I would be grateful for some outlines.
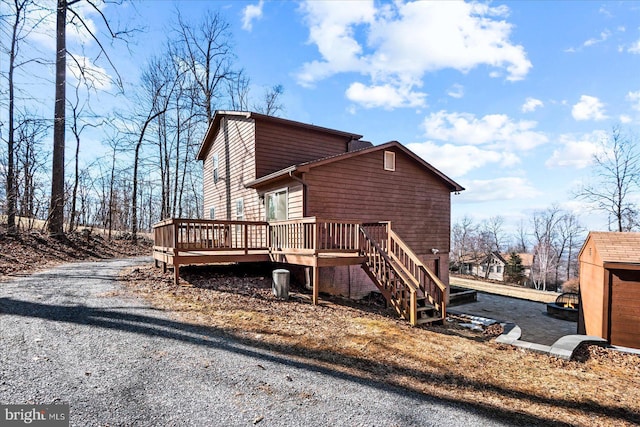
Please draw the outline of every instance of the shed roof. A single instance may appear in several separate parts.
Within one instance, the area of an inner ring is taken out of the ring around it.
[[[275,122],[286,126],[303,128],[329,134],[337,135],[345,138],[359,140],[363,136],[354,133],[341,131],[314,125],[262,114],[253,112],[216,110],[214,117],[211,120],[207,131],[199,149],[197,156],[197,160],[205,160],[206,154],[214,140],[215,136],[219,129],[222,117],[227,117],[250,118],[256,120]]]
[[[589,234],[580,252],[581,256],[589,240],[593,241],[595,247],[604,263],[615,263],[640,264],[640,233],[634,232],[597,232],[591,231]]]
[[[286,175],[290,175],[296,172],[306,172],[310,169],[327,164],[370,153],[395,147],[417,162],[420,166],[432,173],[444,181],[451,191],[462,191],[465,189],[450,178],[434,167],[397,141],[391,141],[384,144],[365,148],[328,157],[291,166],[257,179],[245,185],[247,188],[256,188],[282,178]]]

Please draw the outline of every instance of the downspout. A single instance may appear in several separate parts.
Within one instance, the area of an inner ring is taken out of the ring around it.
[[[226,217],[227,221],[232,219],[231,215],[232,211],[231,206],[231,188],[230,165],[230,146],[228,125],[228,121],[226,117],[222,117],[223,130],[224,136],[224,149],[225,171],[225,181]]]
[[[289,177],[303,185],[303,217],[307,217],[307,196],[308,184],[302,179],[294,175],[293,174],[294,170],[288,172]]]

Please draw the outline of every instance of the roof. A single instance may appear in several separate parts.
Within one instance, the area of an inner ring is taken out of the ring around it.
[[[520,257],[522,264],[522,266],[526,267],[530,267],[533,263],[533,259],[534,255],[529,253],[524,253],[520,252],[522,253],[515,253]],[[509,253],[505,253],[501,254],[501,255],[506,262],[510,259],[511,253],[510,251]]]
[[[425,169],[442,179],[449,187],[451,191],[463,191],[464,188],[431,165],[397,141],[391,141],[384,144],[365,148],[332,156],[295,165],[283,169],[257,179],[247,184],[246,187],[251,188],[255,188],[261,186],[297,172],[301,173],[306,172],[313,168],[327,164],[378,151],[385,150],[393,147],[399,149]]]
[[[209,124],[208,129],[202,142],[197,155],[197,160],[205,160],[206,154],[214,140],[214,138],[218,131],[223,117],[234,117],[251,119],[263,121],[268,121],[292,127],[297,127],[340,136],[349,139],[359,140],[363,136],[354,133],[341,131],[337,130],[276,117],[253,112],[229,111],[217,110]]]
[[[581,256],[590,239],[593,242],[603,263],[615,263],[640,264],[640,233],[634,232],[597,232],[591,231],[586,239],[579,256]]]

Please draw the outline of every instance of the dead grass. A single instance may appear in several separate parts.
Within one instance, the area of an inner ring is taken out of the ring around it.
[[[182,268],[182,286],[173,286],[171,273],[162,274],[160,268],[136,268],[121,277],[131,290],[146,297],[156,306],[174,310],[183,321],[208,326],[248,343],[358,378],[364,378],[458,403],[468,403],[489,415],[505,417],[514,424],[627,425],[637,425],[640,421],[640,357],[593,346],[586,347],[579,352],[579,360],[569,362],[494,343],[492,336],[463,329],[454,320],[438,327],[412,328],[374,301],[359,305],[345,300],[324,297],[320,306],[312,306],[308,295],[296,288],[289,301],[276,300],[271,293],[269,271],[256,266],[244,267]]]

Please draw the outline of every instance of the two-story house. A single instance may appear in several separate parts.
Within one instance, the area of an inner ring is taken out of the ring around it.
[[[333,243],[324,249],[350,247],[362,253],[361,238],[374,232],[372,227],[367,234],[364,225],[385,222],[393,235],[384,234],[376,244],[390,255],[389,264],[397,264],[402,256],[409,265],[404,272],[396,265],[395,277],[407,276],[413,268],[415,275],[426,274],[417,272],[421,263],[446,286],[448,282],[448,260],[450,236],[451,193],[462,191],[462,187],[395,140],[376,146],[361,139],[361,135],[249,112],[218,111],[212,120],[196,157],[203,162],[204,211],[207,221],[242,221],[269,224],[267,247],[272,261],[305,265],[290,240],[283,247],[282,232],[273,229],[279,224],[302,223],[306,217],[345,221],[357,225],[364,234],[353,237],[349,231],[339,231],[324,223],[322,233],[316,225],[316,240],[328,235]],[[344,265],[322,266],[317,262],[314,276],[318,291],[358,298],[380,288],[360,259],[350,265],[345,259]],[[286,239],[292,240],[293,224],[286,232]],[[417,259],[410,262],[408,252]],[[304,238],[296,235],[299,242]]]

